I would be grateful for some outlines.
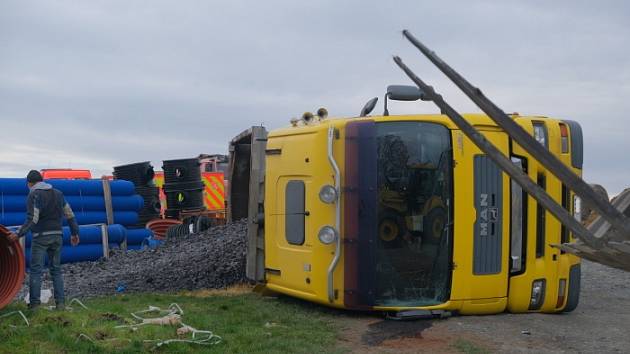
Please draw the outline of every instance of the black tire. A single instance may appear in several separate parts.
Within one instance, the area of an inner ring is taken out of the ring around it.
[[[434,244],[439,244],[442,238],[444,228],[446,225],[447,220],[447,216],[446,212],[444,208],[439,207],[432,209],[424,219],[423,228],[423,242]]]
[[[387,210],[382,213],[382,217],[379,219],[378,228],[378,236],[379,240],[383,245],[396,247],[399,244],[402,237],[407,231],[406,225],[399,219],[401,219],[395,211]]]
[[[379,238],[384,242],[391,242],[397,239],[401,235],[400,228],[395,220],[391,218],[385,218],[380,221],[379,226]]]

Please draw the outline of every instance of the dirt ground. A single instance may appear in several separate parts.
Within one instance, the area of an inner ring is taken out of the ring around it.
[[[347,313],[339,316],[343,327],[339,346],[358,353],[480,353],[490,352],[511,353],[630,353],[630,273],[584,261],[582,268],[582,289],[579,307],[574,312],[567,314],[506,314],[487,316],[462,316],[434,320],[400,321],[384,320],[380,317]]]

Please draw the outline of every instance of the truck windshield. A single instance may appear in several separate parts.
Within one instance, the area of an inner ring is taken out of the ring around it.
[[[449,299],[450,281],[451,243],[449,233],[451,194],[451,142],[449,130],[440,124],[421,122],[385,122],[376,124],[378,223],[376,254],[375,304],[382,306],[428,306],[445,302]]]

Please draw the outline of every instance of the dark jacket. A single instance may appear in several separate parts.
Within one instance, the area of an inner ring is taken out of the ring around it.
[[[62,192],[54,188],[49,184],[42,182],[37,182],[31,189],[27,199],[27,217],[24,224],[20,228],[18,232],[18,236],[22,237],[29,231],[33,232],[33,236],[52,234],[62,234],[62,217],[66,218],[70,227],[72,235],[79,235],[79,228],[72,210],[68,203],[66,202]]]

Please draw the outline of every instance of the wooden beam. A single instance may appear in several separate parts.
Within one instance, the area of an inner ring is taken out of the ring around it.
[[[105,204],[105,208],[107,220],[107,225],[112,225],[114,222],[113,210],[112,203],[112,199],[110,181],[107,177],[102,177],[102,182]]]
[[[582,200],[590,205],[618,231],[624,239],[630,240],[630,221],[604,198],[596,193],[593,189],[546,148],[539,143],[526,131],[484,95],[480,89],[472,85],[427,47],[419,41],[409,32],[405,30],[402,34],[454,83],[483,111],[513,139],[540,162],[543,166],[549,170],[570,189],[574,191]]]
[[[103,254],[104,258],[109,259],[109,244],[108,229],[108,225],[102,224],[100,225],[101,229],[102,242]]]
[[[251,128],[251,148],[249,197],[248,216],[248,250],[246,270],[246,274],[248,278],[258,281],[263,281],[265,276],[264,269],[264,228],[258,215],[263,212],[264,202],[265,160],[265,154],[267,142],[267,132],[265,128],[260,126],[255,126]]]
[[[596,238],[582,225],[560,205],[543,189],[534,182],[518,167],[475,128],[447,103],[443,99],[433,88],[425,83],[412,72],[402,61],[399,57],[394,57],[394,61],[421,90],[426,94],[427,98],[434,102],[473,143],[477,146],[489,157],[507,174],[546,209],[551,213],[563,224],[587,244],[593,247],[597,247],[601,244],[601,240]]]

